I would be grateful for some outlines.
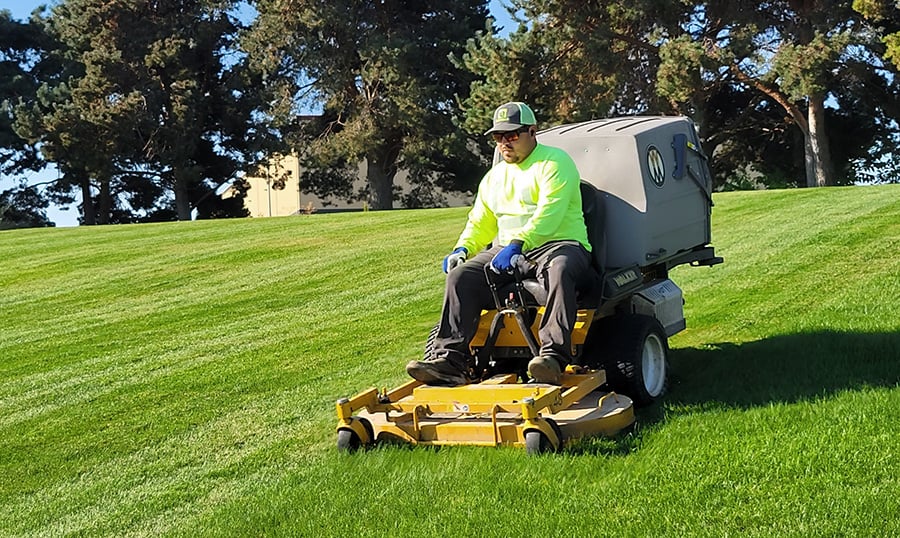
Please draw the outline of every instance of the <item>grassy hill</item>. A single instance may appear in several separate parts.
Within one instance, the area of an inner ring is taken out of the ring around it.
[[[403,365],[418,354],[439,311],[443,282],[440,263],[463,225],[465,209],[322,215],[289,218],[0,232],[0,536],[613,536],[900,536],[900,291],[900,186],[717,194],[712,242],[727,263],[713,268],[678,267],[672,276],[685,292],[688,329],[671,339],[672,385],[664,404],[641,412],[638,429],[622,438],[584,441],[555,456],[527,457],[524,450],[382,448],[348,456],[336,453],[334,400],[371,386],[391,386],[406,380]]]

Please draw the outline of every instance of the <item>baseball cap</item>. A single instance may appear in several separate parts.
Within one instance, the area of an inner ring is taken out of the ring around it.
[[[535,125],[536,121],[534,113],[525,103],[519,102],[509,102],[498,107],[493,114],[493,127],[484,133],[486,135],[495,132],[513,131],[527,125]]]

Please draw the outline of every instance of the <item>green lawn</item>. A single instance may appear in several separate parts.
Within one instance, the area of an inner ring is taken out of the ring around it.
[[[335,451],[335,400],[372,386],[393,386],[405,380],[404,363],[418,355],[439,311],[443,285],[440,263],[463,225],[466,209],[320,215],[285,218],[0,232],[0,536],[688,536],[900,536],[900,186],[886,186],[715,194],[713,244],[726,263],[712,268],[677,267],[672,276],[685,292],[688,329],[671,339],[672,384],[664,404],[641,411],[635,432],[618,438],[582,441],[559,454],[531,458],[518,449],[382,447],[348,456]]]

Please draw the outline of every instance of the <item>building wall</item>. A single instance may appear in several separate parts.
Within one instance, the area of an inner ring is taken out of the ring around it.
[[[278,157],[258,175],[248,175],[244,178],[250,186],[243,203],[252,217],[288,216],[303,211],[319,210],[324,205],[316,196],[301,193],[298,177],[300,176],[299,162],[296,156],[289,155]]]
[[[247,175],[244,179],[249,183],[250,187],[244,199],[244,204],[252,217],[286,216],[306,212],[345,210],[364,210],[364,202],[347,203],[339,200],[331,200],[329,206],[315,195],[302,193],[299,185],[300,169],[298,157],[292,155],[276,157],[259,175]],[[454,207],[470,205],[474,196],[457,193],[444,193],[449,206]],[[365,163],[360,163],[359,187],[364,184],[365,170]],[[401,187],[405,186],[405,174],[401,171],[394,180]],[[230,197],[233,193],[230,188],[222,194],[223,198]]]

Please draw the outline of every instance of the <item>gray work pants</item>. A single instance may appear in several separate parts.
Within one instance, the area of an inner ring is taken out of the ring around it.
[[[590,254],[579,242],[561,241],[546,244],[524,254],[533,263],[525,278],[536,278],[548,293],[547,302],[538,333],[541,346],[541,355],[551,355],[559,359],[564,365],[572,361],[571,333],[576,319],[577,310],[576,297],[579,290],[587,290],[593,281],[590,264]],[[451,271],[447,277],[442,313],[435,344],[435,357],[445,357],[456,362],[470,358],[469,343],[476,331],[481,311],[496,308],[483,268],[503,248],[497,246],[482,252]],[[499,287],[514,280],[513,275],[497,275],[495,279]]]

